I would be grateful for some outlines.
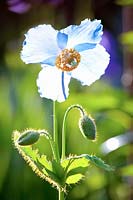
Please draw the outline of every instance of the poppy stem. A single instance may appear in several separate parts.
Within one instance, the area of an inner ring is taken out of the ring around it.
[[[61,159],[64,160],[65,158],[66,144],[65,139],[66,141],[66,119],[70,110],[72,110],[74,108],[78,109],[83,117],[84,114],[85,116],[85,112],[83,108],[81,108],[83,107],[77,104],[75,104],[69,107],[68,108],[65,113],[64,115],[62,129],[62,152]]]
[[[64,193],[60,187],[59,190],[59,200],[64,200]]]
[[[59,150],[58,137],[57,125],[56,110],[56,103],[57,102],[53,101],[53,136],[55,147],[55,158],[58,163],[60,162]]]

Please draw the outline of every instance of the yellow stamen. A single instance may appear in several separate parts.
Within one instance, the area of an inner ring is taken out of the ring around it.
[[[75,69],[75,67],[76,69],[80,61],[80,57],[81,57],[79,53],[75,50],[71,48],[72,49],[66,49],[62,50],[62,51],[56,59],[56,60],[55,64],[57,68],[61,69],[63,71],[71,71]]]

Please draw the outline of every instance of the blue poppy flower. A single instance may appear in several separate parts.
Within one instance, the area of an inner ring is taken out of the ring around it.
[[[82,85],[89,85],[98,79],[99,79],[102,74],[104,74],[106,68],[109,63],[109,55],[106,51],[103,46],[99,44],[103,33],[102,28],[101,21],[97,20],[91,21],[85,18],[80,25],[71,25],[66,28],[59,31],[54,29],[51,25],[40,25],[34,28],[31,28],[25,36],[25,40],[23,44],[23,48],[21,54],[22,60],[26,63],[40,63],[42,68],[39,74],[37,81],[38,90],[41,96],[52,100],[61,102],[65,101],[68,96],[69,90],[68,86],[72,77],[80,81]]]

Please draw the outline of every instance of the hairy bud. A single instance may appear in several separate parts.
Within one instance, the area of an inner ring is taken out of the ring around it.
[[[28,130],[24,132],[18,139],[17,143],[22,146],[31,145],[38,141],[39,137],[40,137],[40,133],[34,130]]]
[[[96,138],[96,126],[94,120],[89,116],[85,115],[81,117],[79,123],[79,125],[81,132],[85,138],[89,139],[90,140],[95,140]]]

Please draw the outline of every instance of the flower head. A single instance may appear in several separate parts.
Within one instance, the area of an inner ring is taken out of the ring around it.
[[[109,55],[106,51],[103,46],[99,44],[101,40],[102,34],[102,26],[100,20],[91,21],[85,18],[80,25],[71,25],[66,28],[59,31],[54,29],[51,25],[40,25],[34,28],[31,28],[25,36],[25,40],[23,44],[23,48],[21,54],[21,58],[26,64],[31,63],[40,63],[42,68],[39,74],[37,81],[38,90],[41,97],[45,97],[49,99],[56,100],[60,102],[65,101],[68,96],[69,90],[68,86],[72,77],[80,81],[82,85],[89,85],[98,79],[99,79],[102,74],[104,74],[106,68],[109,62]]]

